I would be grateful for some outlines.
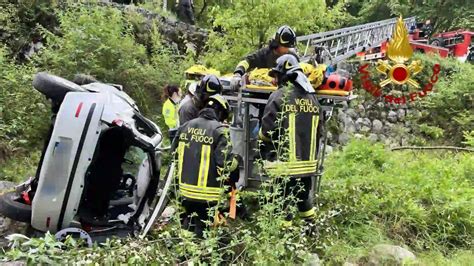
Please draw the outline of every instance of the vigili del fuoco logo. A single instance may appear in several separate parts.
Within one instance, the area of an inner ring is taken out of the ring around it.
[[[421,85],[413,78],[423,70],[423,66],[420,60],[410,60],[413,54],[413,50],[410,44],[407,30],[402,18],[400,17],[397,22],[394,29],[392,38],[388,44],[387,55],[389,60],[377,60],[376,69],[385,79],[381,80],[378,85],[371,82],[369,63],[365,63],[359,67],[359,72],[361,76],[362,87],[375,97],[382,97],[386,103],[397,104],[405,104],[427,96],[433,89],[434,85],[438,80],[438,76],[440,72],[440,65],[436,63],[433,67],[431,76],[427,84]],[[396,96],[390,91],[386,92],[389,84],[400,86],[405,85],[401,95]]]

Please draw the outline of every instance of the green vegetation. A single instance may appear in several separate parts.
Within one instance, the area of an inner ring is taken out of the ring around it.
[[[471,64],[464,64],[459,62],[455,59],[441,59],[437,57],[422,55],[417,55],[417,58],[421,59],[427,71],[421,77],[423,84],[427,83],[432,72],[433,65],[439,63],[441,67],[441,72],[439,80],[435,85],[433,90],[425,100],[419,102],[419,109],[423,112],[422,116],[416,119],[416,123],[424,137],[428,136],[435,140],[438,139],[437,142],[459,145],[465,140],[464,133],[474,130],[474,66]]]
[[[161,231],[155,231],[148,240],[140,241],[133,239],[112,241],[92,249],[82,248],[76,249],[73,241],[64,244],[65,248],[55,248],[58,244],[49,236],[41,240],[17,241],[24,244],[6,252],[5,257],[12,259],[27,259],[32,263],[44,262],[127,263],[174,263],[178,258],[211,263],[289,263],[301,263],[308,259],[311,253],[317,253],[324,262],[340,264],[346,261],[362,263],[367,261],[369,252],[373,245],[380,243],[391,243],[407,247],[421,258],[415,263],[421,265],[466,263],[473,259],[472,248],[474,232],[474,222],[472,218],[474,167],[474,156],[469,154],[389,152],[380,145],[373,145],[364,141],[353,141],[341,151],[333,153],[328,161],[319,203],[317,237],[308,237],[301,233],[300,224],[285,230],[280,222],[285,214],[281,210],[282,198],[271,202],[261,200],[272,196],[268,189],[263,189],[256,193],[248,193],[243,196],[246,203],[261,203],[249,221],[237,221],[227,226],[211,230],[204,241],[193,239],[191,233],[180,229],[178,218],[174,220]],[[29,253],[29,247],[39,247],[34,254]]]
[[[232,8],[228,8],[215,6],[211,12],[213,19],[213,25],[215,28],[220,27],[223,33],[217,32],[211,32],[208,44],[208,54],[204,56],[204,61],[208,64],[220,70],[231,72],[244,55],[267,44],[277,29],[282,25],[288,25],[292,26],[298,35],[311,33],[335,28],[341,24],[344,17],[342,10],[342,4],[339,4],[330,9],[326,7],[325,1],[319,0],[303,0],[295,1],[289,5],[287,0],[268,1],[260,0],[250,2],[239,0],[234,2]],[[324,16],[315,16],[315,14],[324,14]],[[297,19],[294,14],[298,14]]]
[[[222,263],[300,264],[309,259],[311,253],[317,253],[324,262],[337,265],[347,261],[366,263],[371,246],[380,243],[389,243],[409,247],[419,258],[414,264],[425,265],[467,265],[473,262],[473,203],[474,157],[470,153],[402,152],[389,152],[381,146],[362,141],[353,141],[347,147],[333,153],[328,160],[319,199],[318,236],[310,238],[301,233],[300,224],[285,230],[280,223],[284,214],[274,210],[281,209],[282,201],[267,202],[261,200],[270,197],[268,190],[242,194],[246,204],[257,206],[250,221],[237,221],[228,226],[212,230],[204,241],[196,241],[188,232],[181,230],[176,218],[163,231],[154,231],[148,240],[113,240],[90,249],[77,247],[81,244],[71,239],[62,244],[55,242],[52,236],[25,241],[20,238],[13,242],[20,244],[0,255],[10,259],[22,259],[32,263],[157,263],[170,264],[181,258],[213,264]],[[438,30],[453,27],[472,27],[472,10],[468,8],[469,0],[460,6],[448,1],[449,5],[432,7],[437,1],[429,1],[421,8],[413,8],[419,1],[349,1],[299,1],[290,5],[285,1],[243,1],[209,1],[199,18],[199,25],[221,28],[223,32],[211,32],[206,51],[200,51],[201,57],[172,50],[158,32],[158,23],[147,27],[143,17],[133,12],[121,12],[113,8],[90,5],[60,5],[52,1],[14,1],[0,7],[0,42],[0,180],[19,181],[34,174],[42,140],[49,123],[49,103],[31,87],[32,75],[41,69],[70,79],[77,73],[87,73],[102,81],[121,84],[146,114],[163,126],[159,110],[161,89],[165,83],[179,83],[184,69],[194,62],[204,62],[223,71],[230,71],[244,54],[265,44],[279,25],[288,23],[300,34],[337,28],[342,25],[372,21],[400,14],[406,15],[414,13],[424,19],[436,17]],[[417,126],[412,134],[422,144],[436,143],[474,146],[474,65],[417,54],[428,70],[436,63],[441,63],[442,75],[432,94],[420,102],[421,117],[412,118]],[[37,32],[44,37],[45,47],[29,61],[22,61],[17,55]],[[199,10],[206,1],[195,1]],[[456,10],[452,14],[441,7]],[[427,81],[428,75],[419,78]]]
[[[170,49],[163,43],[155,25],[146,32],[149,44],[147,48],[135,38],[133,28],[143,22],[143,18],[133,13],[122,13],[114,8],[85,6],[73,7],[58,12],[57,18],[59,22],[61,35],[49,30],[45,27],[38,25],[47,45],[27,63],[17,64],[9,55],[9,42],[0,48],[0,73],[3,78],[0,81],[1,99],[0,112],[2,116],[0,123],[0,161],[16,153],[38,148],[49,122],[48,113],[49,105],[41,94],[32,88],[31,84],[34,73],[44,70],[71,80],[78,73],[90,74],[101,81],[123,85],[125,90],[135,99],[143,113],[159,118],[159,102],[161,98],[161,88],[167,83],[179,83],[184,68],[188,65],[186,58],[173,55]],[[9,14],[9,8],[3,14]],[[156,119],[162,125],[161,119]],[[15,34],[22,34],[21,30]]]
[[[1,117],[0,124],[0,162],[14,152],[28,152],[31,147],[36,147],[41,141],[41,137],[45,134],[48,118],[47,112],[49,107],[44,98],[40,93],[32,90],[31,85],[32,79],[36,69],[30,64],[17,65],[7,58],[5,49],[0,47],[0,85],[0,113]]]
[[[137,42],[132,31],[134,23],[140,23],[135,14],[124,14],[112,8],[102,7],[80,7],[68,9],[58,15],[62,33],[61,37],[48,31],[44,32],[48,46],[41,54],[37,60],[38,64],[43,68],[53,73],[72,80],[74,74],[79,73],[89,74],[104,82],[115,83],[123,85],[126,91],[134,98],[145,113],[149,113],[160,95],[161,87],[168,82],[179,82],[181,68],[179,62],[175,61],[169,51],[162,44],[155,25],[149,31],[151,52],[147,53],[145,46]],[[160,69],[167,69],[161,72]]]
[[[441,1],[437,0],[417,0],[413,1],[399,0],[374,0],[370,1],[356,0],[350,0],[346,2],[347,10],[351,16],[350,23],[362,23],[368,21],[376,21],[395,16],[404,16],[402,17],[416,16],[419,22],[423,22],[428,19],[430,19],[435,31],[440,31],[455,30],[460,28],[471,29],[474,27],[474,13],[473,9],[474,5],[472,1],[456,0]],[[338,3],[342,1],[334,0],[329,2]]]

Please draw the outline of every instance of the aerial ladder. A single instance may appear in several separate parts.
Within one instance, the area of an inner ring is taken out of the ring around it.
[[[313,63],[322,63],[330,65],[334,65],[342,61],[357,55],[357,53],[367,51],[373,48],[379,47],[384,43],[391,38],[394,26],[396,25],[397,18],[389,19],[360,25],[319,33],[296,37],[299,44],[305,48],[302,54],[302,61],[309,61]],[[404,19],[406,27],[410,29],[416,26],[415,16]]]

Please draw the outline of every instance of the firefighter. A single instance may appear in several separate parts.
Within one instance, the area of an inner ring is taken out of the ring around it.
[[[193,229],[197,236],[201,238],[206,225],[205,221],[209,220],[208,214],[211,208],[215,207],[224,193],[224,185],[229,185],[235,189],[235,184],[238,180],[238,167],[241,161],[240,157],[231,153],[232,147],[229,138],[227,127],[222,124],[228,117],[230,112],[230,105],[221,95],[217,94],[209,97],[205,106],[199,113],[199,117],[192,120],[184,124],[179,128],[178,133],[173,143],[173,150],[178,151],[175,153],[178,162],[177,173],[180,194],[183,198],[182,205],[185,210],[186,217],[182,226],[189,229],[190,220],[193,213],[197,214],[197,218],[193,219],[195,225]]]
[[[297,204],[300,217],[310,222],[314,219],[315,213],[310,195],[313,180],[316,173],[317,161],[317,139],[319,116],[319,104],[316,98],[314,89],[304,74],[295,56],[288,54],[277,59],[277,64],[269,73],[278,85],[278,90],[272,93],[264,110],[262,121],[262,126],[259,132],[259,137],[271,150],[266,153],[264,168],[271,178],[279,178],[289,175],[289,180],[285,186],[285,196],[292,192],[299,200]],[[286,219],[289,223],[292,218],[290,214]],[[282,150],[288,152],[284,154],[277,154]]]
[[[185,96],[184,97],[180,102],[179,107],[178,109],[182,107],[186,102],[191,101],[191,100],[195,95],[195,93],[197,85],[198,82],[193,82],[192,84],[191,82],[187,88],[187,91]]]
[[[428,38],[430,37],[433,31],[433,27],[431,23],[431,20],[427,19],[429,20],[426,20],[421,29],[424,34],[425,37]]]
[[[215,94],[220,94],[223,89],[222,85],[219,79],[214,75],[206,75],[201,81],[199,85],[197,86],[194,97],[190,100],[184,103],[179,109],[179,124],[181,125],[188,121],[198,117],[199,111],[203,108],[209,97]]]
[[[240,84],[242,76],[247,72],[255,68],[270,68],[274,67],[276,63],[276,59],[285,54],[289,53],[293,53],[290,49],[295,48],[296,38],[296,34],[289,26],[285,25],[279,28],[270,42],[268,46],[260,49],[253,53],[246,56],[244,60],[240,61],[234,71],[234,75],[231,81],[232,88],[237,88]]]
[[[178,116],[178,111],[179,105],[181,98],[181,92],[179,87],[175,85],[166,85],[163,90],[163,98],[164,102],[162,110],[162,114],[164,118],[165,122],[169,129],[169,136],[171,140],[174,138],[174,133],[179,125]]]

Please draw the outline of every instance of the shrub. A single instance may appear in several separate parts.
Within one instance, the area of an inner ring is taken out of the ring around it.
[[[35,69],[31,64],[17,65],[6,58],[6,50],[2,47],[0,47],[0,85],[0,162],[14,152],[27,151],[41,141],[42,134],[49,122],[48,114],[49,112],[49,106],[46,102],[44,96],[32,88],[32,79]]]
[[[420,108],[424,111],[424,115],[415,124],[421,125],[420,130],[425,132],[426,126],[443,130],[444,138],[440,140],[450,144],[460,145],[463,140],[463,131],[468,131],[474,129],[474,78],[474,65],[462,63],[453,58],[441,60],[437,57],[426,55],[418,55],[425,66],[425,75],[432,73],[427,69],[432,69],[433,64],[440,63],[441,67],[440,79],[436,84],[432,93],[419,103]],[[428,76],[424,76],[424,80],[428,80]]]
[[[89,74],[104,82],[114,83],[123,85],[125,90],[137,101],[143,112],[149,113],[160,99],[161,89],[165,84],[173,82],[178,83],[181,68],[178,58],[173,58],[167,48],[161,44],[161,40],[154,27],[149,30],[149,34],[152,38],[152,54],[148,54],[145,46],[136,42],[133,32],[133,23],[141,23],[138,18],[129,13],[125,15],[120,11],[111,7],[87,6],[70,7],[58,14],[62,35],[55,35],[47,30],[43,31],[49,45],[36,60],[44,68],[54,73],[70,79],[77,73],[84,73]]]

